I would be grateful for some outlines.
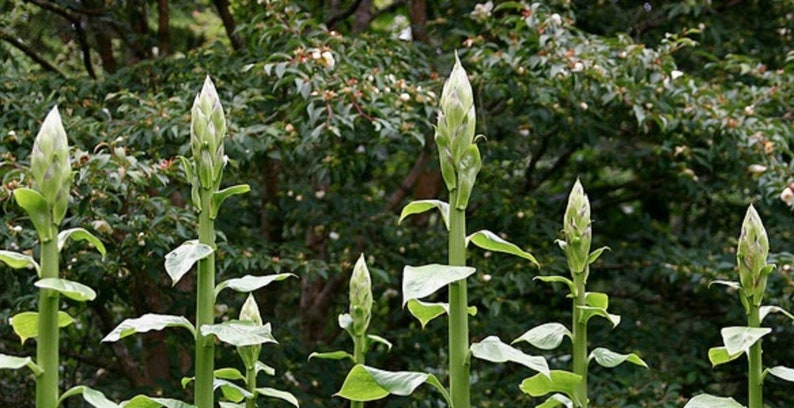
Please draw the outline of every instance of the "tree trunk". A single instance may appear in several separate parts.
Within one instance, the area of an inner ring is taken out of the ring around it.
[[[238,33],[236,33],[236,26],[232,15],[229,9],[229,5],[228,0],[212,0],[224,25],[228,37],[231,43],[232,47],[235,51],[240,51],[244,49],[244,44]]]
[[[409,15],[411,23],[411,29],[413,40],[428,43],[429,39],[426,29],[427,9],[426,0],[411,0],[409,3]]]
[[[170,52],[170,41],[169,18],[169,13],[168,0],[158,0],[158,40],[159,56],[167,56]]]
[[[361,32],[365,31],[369,28],[372,18],[372,0],[362,0],[356,10],[354,15],[353,30],[355,32]]]

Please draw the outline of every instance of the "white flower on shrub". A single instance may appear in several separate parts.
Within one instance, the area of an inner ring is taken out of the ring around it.
[[[785,202],[788,206],[793,206],[794,204],[794,190],[792,190],[791,186],[786,186],[783,190],[780,195],[780,199]]]
[[[470,14],[473,19],[479,22],[482,22],[486,20],[491,17],[494,6],[493,1],[488,1],[485,3],[476,4],[474,10]]]

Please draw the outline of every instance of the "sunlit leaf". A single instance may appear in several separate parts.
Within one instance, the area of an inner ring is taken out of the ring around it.
[[[762,321],[771,313],[780,313],[784,315],[790,319],[794,320],[794,315],[782,308],[777,306],[761,306],[759,311],[760,315],[760,320]]]
[[[568,286],[568,287],[572,294],[574,289],[573,282],[568,278],[561,276],[554,275],[552,276],[537,276],[532,279],[535,280],[539,280],[546,283],[562,283]]]
[[[165,268],[172,281],[172,285],[176,285],[181,279],[193,266],[196,262],[209,256],[214,252],[211,246],[202,244],[195,240],[191,240],[184,243],[177,248],[170,252],[165,257]]]
[[[428,323],[435,318],[444,314],[449,314],[449,303],[433,303],[423,302],[416,299],[410,299],[407,304],[410,313],[420,321],[422,328],[425,328]],[[474,305],[467,308],[469,315],[474,316],[477,314],[477,309]]]
[[[505,253],[517,256],[528,260],[536,266],[540,266],[535,257],[528,252],[524,251],[514,244],[507,241],[490,231],[486,230],[481,230],[469,235],[466,239],[466,244],[473,243],[477,246],[485,250]]]
[[[434,375],[420,372],[390,372],[377,369],[358,364],[349,372],[340,390],[336,395],[352,401],[372,401],[381,399],[391,394],[399,396],[408,396],[419,386],[426,383],[440,391],[449,405],[450,401],[449,396],[446,390]]]
[[[573,408],[573,401],[569,398],[562,394],[555,393],[540,405],[535,406],[535,408],[555,408],[561,406],[568,408]]]
[[[628,362],[643,367],[648,368],[647,364],[635,353],[623,354],[614,352],[605,348],[596,348],[589,354],[588,361],[595,359],[596,362],[603,367],[612,368],[617,366],[625,362]]]
[[[220,208],[224,201],[228,198],[232,196],[246,193],[250,191],[250,186],[246,184],[242,185],[238,185],[232,186],[216,192],[212,196],[212,205],[211,218],[214,219],[216,218]]]
[[[299,407],[299,403],[297,399],[294,395],[289,392],[267,387],[263,387],[259,388],[256,388],[255,391],[258,395],[279,399],[285,401],[289,403],[295,407]]]
[[[273,337],[271,331],[271,325],[267,323],[261,326],[249,321],[230,320],[219,324],[207,325],[201,326],[200,331],[203,336],[213,335],[223,342],[239,347],[256,345],[266,343],[277,343]]]
[[[75,241],[80,241],[84,240],[87,241],[96,248],[98,252],[102,255],[103,259],[106,254],[106,250],[104,245],[98,238],[88,231],[83,228],[74,228],[62,231],[58,235],[58,249],[60,252],[69,238]]]
[[[772,331],[771,328],[732,327],[727,327],[722,329],[721,330],[721,335],[728,354],[733,355],[740,352],[747,353],[753,344]]]
[[[582,378],[580,375],[571,372],[559,370],[551,370],[550,377],[540,373],[533,376],[522,381],[519,387],[524,393],[534,397],[539,397],[551,393],[562,393],[571,399],[576,404],[580,404],[574,397],[575,390]]]
[[[34,363],[31,357],[19,357],[0,354],[0,369],[6,369],[17,370],[26,367],[30,368],[33,373],[37,376],[44,372],[38,365]]]
[[[215,289],[215,297],[217,297],[221,291],[227,288],[243,293],[249,293],[269,285],[274,282],[281,281],[291,277],[296,277],[296,275],[289,273],[281,273],[283,274],[278,274],[259,276],[246,275],[240,278],[235,278],[224,281],[218,284]]]
[[[400,223],[407,217],[411,215],[424,213],[434,208],[438,209],[441,215],[447,229],[449,229],[449,204],[439,200],[417,200],[411,202],[404,207],[401,213],[398,223]]]
[[[335,351],[333,352],[314,352],[309,355],[308,359],[316,358],[320,359],[337,360],[348,359],[352,362],[355,362],[353,355],[348,352],[344,351]]]
[[[709,349],[708,354],[709,359],[712,365],[715,366],[729,362],[735,360],[743,354],[742,350],[733,354],[728,353],[727,349],[724,347],[714,347]]]
[[[91,288],[80,283],[58,278],[44,278],[35,282],[34,285],[42,289],[50,289],[58,292],[62,295],[73,300],[81,302],[92,300],[94,300],[96,296],[96,292]]]
[[[548,376],[550,375],[549,367],[544,357],[530,356],[515,348],[502,342],[497,336],[490,336],[479,342],[472,344],[470,348],[472,355],[477,358],[488,361],[497,363],[512,362],[523,365],[530,369],[544,374]]]
[[[560,345],[566,336],[572,338],[571,332],[563,325],[559,323],[547,323],[529,330],[520,336],[512,342],[514,344],[521,341],[525,341],[538,348],[545,350],[550,350],[554,349]]]
[[[22,312],[12,317],[9,321],[14,331],[20,338],[23,345],[28,338],[36,338],[38,335],[38,312]],[[76,321],[64,311],[58,311],[58,324],[59,328],[65,328]]]
[[[744,406],[735,401],[733,398],[725,397],[718,397],[707,394],[700,394],[687,402],[684,408],[744,408]]]
[[[794,382],[794,369],[783,366],[776,366],[766,370],[766,373],[770,374],[780,379],[790,382]]]
[[[246,377],[237,369],[233,368],[222,368],[220,369],[215,369],[214,374],[215,378],[218,378],[228,380],[236,380],[245,381]]]
[[[403,307],[410,299],[421,299],[434,293],[441,288],[445,287],[449,284],[466,278],[476,272],[476,268],[461,266],[453,266],[437,264],[432,264],[418,267],[410,266],[405,266],[403,273],[403,283],[402,287],[403,295]]]
[[[600,307],[580,306],[576,306],[580,311],[581,309],[580,322],[584,323],[588,322],[591,317],[598,316],[603,317],[611,323],[613,328],[617,326],[621,322],[621,317],[618,315],[611,314],[606,311],[606,309]]]
[[[27,188],[16,188],[13,193],[15,199],[19,205],[23,208],[30,218],[41,240],[46,241],[54,238],[52,235],[52,215],[49,210],[45,198],[37,191]]]
[[[17,252],[2,250],[0,250],[0,261],[1,261],[10,267],[14,269],[19,269],[23,268],[30,267],[34,268],[40,276],[40,269],[38,264],[32,257]]]
[[[158,331],[162,330],[168,327],[182,327],[190,331],[195,338],[195,331],[193,326],[186,318],[179,316],[156,314],[146,314],[138,318],[126,319],[101,340],[103,342],[113,342],[133,334],[148,332],[153,330]]]

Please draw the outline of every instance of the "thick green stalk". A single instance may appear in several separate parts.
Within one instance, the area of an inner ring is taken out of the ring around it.
[[[58,319],[59,293],[49,289],[41,289],[39,294],[38,313],[37,364],[43,369],[43,373],[36,378],[36,408],[56,408],[59,394],[59,332]],[[57,239],[51,239],[41,243],[41,278],[59,278],[59,273]],[[57,229],[53,226],[53,236],[57,236]]]
[[[198,262],[197,291],[196,328],[195,365],[195,405],[199,408],[214,408],[213,382],[214,372],[214,341],[212,336],[206,337],[201,335],[200,328],[204,325],[210,325],[214,323],[215,258],[214,253]],[[199,215],[199,242],[215,248],[215,237],[214,220],[210,217],[211,211],[211,200],[213,192],[208,189],[200,188],[200,197],[202,209]]]
[[[588,385],[587,381],[588,373],[587,322],[581,322],[582,312],[581,307],[586,306],[586,295],[585,278],[588,273],[589,266],[586,266],[583,273],[573,274],[575,292],[575,296],[573,300],[573,319],[572,323],[573,331],[573,372],[581,376],[582,378],[576,389],[575,394],[576,398],[580,403],[576,408],[584,408],[588,407]]]
[[[449,361],[450,391],[453,408],[470,408],[469,363],[468,359],[469,345],[467,283],[464,279],[449,284]],[[449,215],[450,228],[449,233],[449,266],[466,266],[465,234],[466,228],[465,210],[457,209],[454,204],[450,204]],[[457,202],[457,190],[450,192],[450,203]]]
[[[256,382],[257,378],[255,365],[254,367],[246,367],[246,381],[247,389],[252,395],[256,395]],[[256,397],[246,399],[246,408],[256,408]]]
[[[749,408],[763,408],[763,379],[762,342],[760,339],[750,348],[748,357],[749,363],[748,384]],[[760,327],[760,307],[755,305],[750,301],[750,308],[748,318],[748,326],[756,328]]]
[[[353,355],[355,364],[365,364],[366,360],[365,354],[366,350],[366,335],[359,335],[353,337],[354,343],[354,351]],[[364,402],[360,401],[351,401],[350,408],[364,408]]]

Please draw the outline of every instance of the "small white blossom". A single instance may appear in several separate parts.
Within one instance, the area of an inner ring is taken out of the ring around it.
[[[477,4],[474,9],[470,14],[473,19],[479,22],[482,22],[486,20],[491,16],[494,5],[492,1],[487,1],[486,3]]]
[[[326,51],[321,54],[325,66],[329,68],[329,69],[333,69],[335,65],[335,61],[334,57],[332,53],[328,51]]]
[[[588,111],[589,107],[587,103],[583,101],[580,104],[581,109],[586,111],[587,109]]]
[[[674,80],[684,75],[685,74],[681,71],[677,70],[673,70],[670,74],[671,78]]]
[[[334,241],[339,239],[340,238],[340,234],[334,231],[333,231],[329,233],[329,238]]]
[[[757,164],[753,164],[749,166],[748,167],[748,172],[752,173],[753,174],[759,174],[765,172],[767,169],[767,167],[763,165]]]
[[[794,190],[789,186],[788,186],[781,192],[780,197],[780,199],[790,206],[794,205]]]
[[[399,99],[404,102],[408,102],[410,99],[410,95],[406,93],[402,93],[399,95]]]
[[[755,113],[754,109],[754,105],[749,105],[744,108],[745,115],[751,116]]]
[[[550,19],[554,25],[560,25],[562,24],[562,20],[560,15],[557,13],[555,13],[551,15]]]
[[[584,70],[584,64],[581,62],[576,62],[571,70],[571,72],[580,72]]]

